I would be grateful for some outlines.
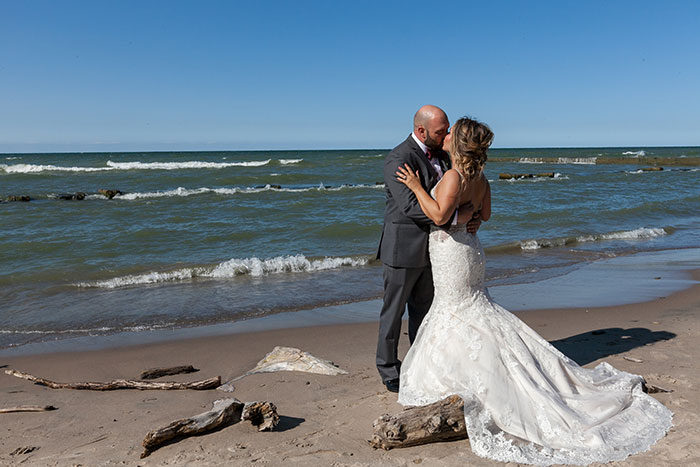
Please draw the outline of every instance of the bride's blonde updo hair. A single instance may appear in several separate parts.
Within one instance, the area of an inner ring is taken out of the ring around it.
[[[463,117],[456,122],[453,127],[451,133],[451,138],[449,150],[452,157],[455,168],[461,172],[468,178],[473,178],[481,173],[487,159],[487,151],[492,143],[494,135],[491,129],[485,124],[477,121],[468,117]]]

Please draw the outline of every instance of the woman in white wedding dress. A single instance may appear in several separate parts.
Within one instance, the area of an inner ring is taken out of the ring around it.
[[[465,226],[454,226],[446,230],[434,227],[430,233],[429,247],[435,291],[434,301],[401,367],[399,403],[406,406],[425,405],[457,393],[464,399],[466,428],[472,449],[479,456],[500,461],[541,465],[562,464],[584,465],[619,460],[648,449],[672,427],[672,412],[642,390],[643,377],[616,370],[605,362],[592,369],[583,368],[561,353],[514,315],[495,303],[484,286],[484,253],[477,236],[466,232]],[[468,202],[484,221],[490,216],[490,190],[483,169],[493,134],[487,126],[469,118],[463,118],[455,123],[444,147],[451,155],[453,166],[429,195],[420,185],[419,175],[407,166],[397,169],[397,178],[414,192],[424,212],[438,225],[444,224],[458,205],[462,211]]]

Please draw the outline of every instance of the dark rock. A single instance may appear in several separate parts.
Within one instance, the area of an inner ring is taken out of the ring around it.
[[[518,179],[541,178],[555,178],[555,172],[547,172],[549,173],[529,174],[521,174],[499,173],[499,179]]]
[[[7,198],[7,201],[12,202],[27,202],[31,200],[30,196],[24,195],[12,195]]]
[[[86,193],[82,192],[78,192],[74,193],[66,193],[60,194],[55,197],[56,199],[69,200],[82,200],[86,197]]]
[[[121,195],[124,193],[119,190],[100,189],[99,188],[98,193],[102,194],[109,199],[113,199],[116,195]]]

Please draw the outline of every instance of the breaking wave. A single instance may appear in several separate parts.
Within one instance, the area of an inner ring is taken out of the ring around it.
[[[545,176],[536,176],[531,178],[525,177],[518,178],[500,179],[491,179],[487,180],[491,183],[498,182],[507,182],[511,183],[520,182],[535,182],[554,181],[569,180],[569,176],[563,175],[560,173],[556,172],[553,177]]]
[[[546,163],[557,164],[564,164],[587,165],[595,165],[597,161],[597,157],[583,157],[579,158],[571,157],[545,158],[523,157],[518,160],[518,163],[529,164],[542,164]]]
[[[150,272],[142,274],[122,276],[106,280],[76,283],[76,287],[101,288],[107,288],[111,289],[120,287],[190,280],[198,277],[205,278],[225,279],[243,275],[258,276],[283,273],[312,272],[339,268],[347,266],[354,267],[368,265],[369,257],[327,257],[320,259],[308,259],[303,255],[292,255],[263,259],[255,257],[242,259],[234,258],[214,266],[185,268],[164,272]]]
[[[300,158],[301,159],[279,159],[280,164],[285,165],[300,163],[304,160]]]
[[[151,162],[147,163],[141,162],[126,162],[120,163],[107,161],[106,165],[118,170],[167,170],[190,169],[216,169],[232,167],[252,167],[263,166],[269,164],[271,159],[261,161],[225,162],[226,163],[216,162],[197,161],[175,162]]]
[[[532,239],[519,242],[519,245],[522,250],[535,250],[543,248],[559,247],[568,245],[609,240],[637,240],[654,238],[666,235],[670,232],[663,228],[638,228],[638,229],[627,231],[614,232],[603,234],[588,235],[565,237],[550,239]]]
[[[193,169],[220,169],[232,167],[254,167],[263,166],[269,164],[271,159],[261,161],[221,162],[191,161],[179,162],[150,162],[146,163],[137,161],[133,162],[119,162],[107,161],[105,166],[97,167],[64,166],[48,165],[26,164],[16,164],[10,165],[4,164],[0,164],[0,171],[9,174],[37,173],[50,172],[97,172],[121,170],[170,170]]]
[[[628,155],[637,157],[644,156],[646,155],[645,151],[641,150],[639,151],[626,151],[621,154],[624,155]]]
[[[270,191],[275,192],[285,192],[296,193],[314,191],[339,191],[349,189],[384,189],[383,184],[373,185],[366,184],[331,186],[327,187],[322,184],[318,186],[310,187],[293,188],[267,184],[263,186],[251,187],[215,188],[202,187],[193,189],[189,189],[181,187],[172,190],[162,191],[129,193],[115,196],[113,200],[132,200],[150,198],[177,197],[185,197],[209,193],[214,193],[222,195],[248,194],[264,192]],[[106,199],[103,195],[93,195],[89,198],[96,199]]]

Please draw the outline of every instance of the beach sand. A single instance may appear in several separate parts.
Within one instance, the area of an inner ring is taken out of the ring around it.
[[[401,411],[394,394],[385,391],[374,365],[377,322],[310,327],[169,341],[145,345],[89,351],[0,357],[0,365],[57,381],[107,381],[120,378],[134,379],[147,368],[190,364],[201,370],[197,373],[161,378],[170,381],[190,381],[220,375],[224,381],[245,373],[276,346],[294,346],[321,358],[331,360],[350,374],[333,376],[286,372],[251,375],[235,383],[235,391],[229,394],[218,391],[152,391],[122,390],[105,392],[50,389],[0,373],[0,408],[19,405],[53,405],[59,408],[53,412],[0,414],[0,465],[94,466],[101,465],[156,466],[170,465],[363,466],[481,466],[504,465],[474,456],[466,440],[384,451],[372,449],[367,442],[372,436],[372,422],[382,414]],[[674,391],[653,395],[675,413],[672,431],[648,451],[611,465],[640,466],[700,465],[700,370],[700,284],[655,301],[614,307],[557,309],[517,312],[518,316],[577,362],[589,368],[604,360],[621,370],[643,375],[648,382]],[[248,421],[232,425],[212,433],[183,439],[158,449],[145,459],[139,459],[143,437],[150,430],[208,410],[214,400],[232,396],[244,401],[267,400],[277,405],[281,420],[275,432],[258,432]],[[405,333],[400,344],[402,354],[408,350],[408,340]],[[35,447],[26,454],[13,454],[18,448]],[[700,279],[700,271],[693,272],[694,279]],[[624,357],[642,360],[639,364]]]

